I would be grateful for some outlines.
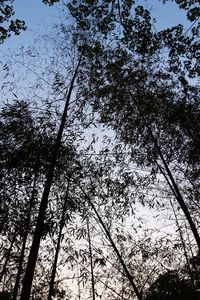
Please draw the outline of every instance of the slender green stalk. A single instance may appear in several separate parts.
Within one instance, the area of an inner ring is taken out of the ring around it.
[[[89,248],[90,260],[91,274],[92,284],[91,282],[92,288],[92,299],[95,300],[95,287],[94,276],[93,263],[92,250],[91,243],[90,230],[89,223],[89,219],[87,216],[87,223],[88,239]]]

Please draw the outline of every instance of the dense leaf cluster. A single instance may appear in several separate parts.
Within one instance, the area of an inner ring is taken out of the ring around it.
[[[15,35],[19,35],[21,30],[25,30],[26,29],[25,22],[21,20],[17,19],[16,20],[12,20],[12,18],[14,14],[14,9],[12,3],[15,1],[13,0],[2,0],[0,3],[0,44],[4,42],[5,38],[6,40],[13,32]],[[5,23],[6,25],[6,26],[4,25]]]

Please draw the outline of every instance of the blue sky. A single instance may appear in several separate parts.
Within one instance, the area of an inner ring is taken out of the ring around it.
[[[157,30],[161,30],[166,28],[172,26],[178,25],[180,23],[184,25],[186,29],[190,26],[190,22],[188,21],[186,17],[186,13],[184,10],[180,10],[176,3],[171,1],[167,2],[164,6],[159,0],[137,0],[138,3],[144,3],[144,6],[149,10],[150,10],[153,17],[156,18],[156,26]]]
[[[0,50],[4,51],[9,48],[14,49],[21,46],[25,44],[32,44],[34,39],[38,33],[43,34],[41,33],[46,33],[48,27],[58,22],[59,16],[59,12],[58,5],[50,6],[42,4],[42,0],[15,0],[13,6],[14,4],[15,16],[13,17],[24,20],[27,26],[27,31],[23,32],[18,36],[13,36],[9,39],[5,41],[3,45],[0,45]]]
[[[16,17],[25,21],[27,26],[26,32],[22,32],[20,36],[13,36],[9,39],[2,45],[0,47],[2,51],[6,51],[9,47],[12,50],[23,45],[34,44],[34,38],[36,38],[38,33],[41,34],[48,32],[48,28],[50,29],[53,24],[58,23],[61,17],[60,8],[59,4],[49,7],[48,5],[44,5],[41,0],[14,0],[15,15]],[[156,0],[136,0],[136,4],[143,4],[150,10],[152,14],[157,20],[155,26],[157,30],[165,28],[171,25],[176,25],[179,23],[183,23],[186,29],[191,25],[186,19],[186,15],[185,11],[179,9],[176,4],[172,2],[168,2],[166,5],[162,5],[160,1]]]

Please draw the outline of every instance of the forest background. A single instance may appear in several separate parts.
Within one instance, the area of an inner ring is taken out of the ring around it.
[[[25,17],[15,14],[15,1],[5,0],[0,2],[1,78],[0,151],[1,155],[0,178],[0,224],[1,240],[0,299],[137,299],[141,300],[166,299],[199,299],[200,290],[199,183],[199,87],[198,83],[199,69],[199,1],[118,1],[114,0],[94,1],[42,1],[56,9],[56,20],[50,29],[36,33],[33,46],[31,35]],[[171,14],[177,11],[181,24],[166,14],[168,8]],[[11,43],[18,45],[16,50],[6,51]],[[27,37],[19,48],[19,38],[23,38],[24,33]],[[154,5],[159,7],[160,13],[154,16]],[[157,24],[155,18],[165,20]],[[43,7],[44,11],[49,10],[48,5]]]

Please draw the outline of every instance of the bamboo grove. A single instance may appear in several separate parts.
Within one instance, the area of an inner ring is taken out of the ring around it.
[[[47,5],[60,5],[66,21],[56,25],[51,33],[42,37],[42,41],[34,48],[22,49],[1,66],[0,148],[1,159],[0,168],[0,299],[24,300],[85,299],[189,300],[197,300],[200,296],[200,224],[199,183],[200,146],[199,67],[199,19],[200,11],[197,0],[155,1],[164,8],[171,2],[184,12],[191,25],[187,29],[181,24],[157,31],[152,14],[146,7],[144,1],[124,0],[72,0],[68,1],[42,1]],[[5,0],[0,3],[0,44],[12,38],[12,34],[21,35],[26,28],[25,22],[14,18],[14,1]]]

